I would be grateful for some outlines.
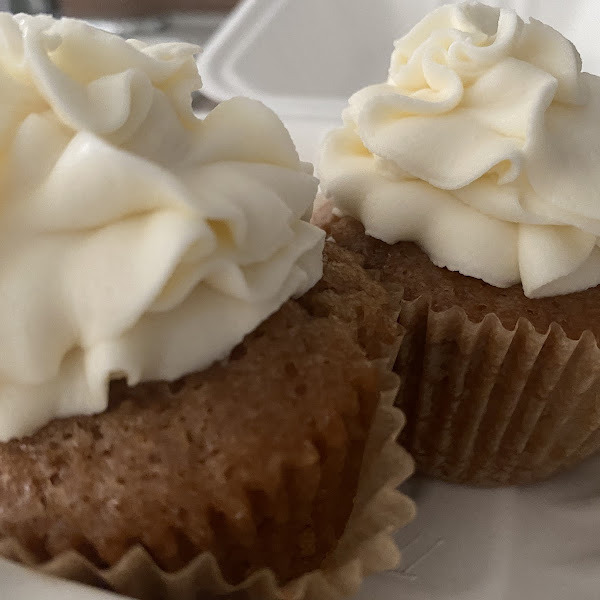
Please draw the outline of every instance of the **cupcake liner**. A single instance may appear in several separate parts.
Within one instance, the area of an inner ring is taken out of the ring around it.
[[[407,423],[400,440],[413,456],[420,471],[451,482],[488,486],[524,484],[544,479],[579,462],[600,449],[600,350],[594,335],[587,330],[578,340],[570,339],[556,322],[542,335],[527,319],[521,318],[512,330],[505,328],[496,314],[490,313],[480,322],[471,321],[459,305],[440,312],[432,309],[429,295],[407,301],[400,281],[386,281],[383,273],[377,268],[373,272],[388,289],[400,311],[399,322],[404,329],[394,370],[402,379],[396,404],[406,415]],[[331,201],[321,195],[311,221],[330,232],[337,218]],[[355,247],[364,259],[365,253],[358,243]]]
[[[521,317],[513,331],[506,329],[495,314],[489,314],[479,323],[471,322],[461,308],[455,307],[439,312],[433,311],[428,300],[422,297],[412,301],[402,300],[399,321],[406,329],[394,368],[402,377],[396,404],[406,413],[407,425],[401,438],[422,472],[449,481],[489,486],[521,484],[543,479],[585,458],[600,448],[600,350],[592,333],[586,331],[579,340],[571,340],[557,323],[553,323],[545,334],[539,334],[528,320]]]
[[[210,597],[224,596],[265,600],[336,600],[355,592],[367,574],[396,567],[401,559],[391,533],[414,517],[414,506],[411,500],[395,488],[413,473],[413,460],[396,442],[405,421],[402,412],[392,406],[398,390],[398,379],[389,371],[388,359],[380,359],[377,363],[381,371],[381,397],[367,441],[354,507],[343,534],[336,547],[319,569],[314,570],[284,584],[278,582],[273,571],[262,569],[235,586],[226,581],[215,556],[209,553],[202,553],[180,571],[169,573],[161,570],[144,548],[135,545],[117,564],[108,569],[100,569],[76,552],[65,553],[45,563],[40,563],[14,539],[0,539],[0,555],[47,574],[87,584],[145,600],[183,600]],[[302,481],[303,473],[290,473]]]

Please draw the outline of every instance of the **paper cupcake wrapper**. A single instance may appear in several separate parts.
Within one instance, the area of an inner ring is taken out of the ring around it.
[[[495,314],[489,314],[479,323],[471,322],[463,310],[457,307],[440,312],[433,311],[425,297],[412,301],[402,301],[399,321],[406,329],[394,369],[403,378],[396,403],[406,413],[407,425],[401,438],[422,472],[445,480],[481,485],[500,485],[521,484],[543,479],[581,460],[600,449],[600,350],[592,333],[586,331],[579,340],[570,340],[558,323],[553,323],[546,334],[539,334],[528,320],[521,318],[513,331],[506,329]]]
[[[505,328],[495,314],[488,314],[481,323],[473,323],[459,306],[435,313],[426,297],[405,301],[400,283],[382,281],[393,295],[400,310],[399,322],[405,329],[394,369],[402,380],[396,404],[405,412],[408,421],[400,440],[414,457],[418,467],[424,473],[453,482],[491,486],[527,483],[543,479],[582,460],[600,449],[600,350],[593,334],[586,331],[578,341],[570,339],[558,324],[553,323],[546,334],[540,334],[527,319],[521,317],[513,331]],[[311,221],[326,228],[333,218],[331,201],[320,195]]]
[[[408,453],[397,444],[398,435],[405,423],[402,412],[392,406],[398,390],[398,378],[390,372],[390,366],[384,371],[384,360],[380,360],[381,378],[381,397],[367,442],[355,504],[345,530],[336,548],[321,567],[283,585],[279,584],[273,572],[267,569],[256,572],[237,585],[231,585],[225,579],[214,556],[208,553],[201,554],[179,572],[171,573],[163,572],[141,546],[134,547],[114,566],[105,570],[99,569],[77,552],[67,552],[42,565],[14,539],[0,539],[0,555],[47,574],[87,584],[145,600],[196,600],[200,591],[203,598],[223,595],[260,600],[335,600],[354,593],[368,573],[394,568],[399,564],[400,555],[391,534],[414,518],[414,503],[395,488],[412,474],[414,465]]]

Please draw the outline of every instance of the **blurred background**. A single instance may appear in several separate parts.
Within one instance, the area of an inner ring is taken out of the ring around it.
[[[45,12],[60,13],[66,16],[101,18],[106,18],[154,16],[171,12],[220,11],[228,11],[236,4],[236,0],[0,0],[0,10],[8,10],[15,13],[20,12],[27,12],[32,13]]]
[[[35,14],[48,13],[58,17],[75,17],[83,19],[96,27],[118,34],[126,38],[136,38],[149,43],[157,43],[171,41],[183,41],[204,46],[239,0],[0,0],[0,11]],[[192,95],[193,108],[198,111],[206,111],[214,107],[215,102],[198,91]]]
[[[226,11],[232,8],[237,0],[58,0],[61,5],[62,14],[70,16],[87,17],[131,17],[147,15],[155,15],[168,12],[179,11],[194,11],[207,10]]]
[[[96,27],[127,37],[135,37],[151,43],[175,40],[184,41],[204,45],[225,17],[236,4],[238,0],[0,0],[0,11],[35,14],[48,13],[58,16],[83,18]]]

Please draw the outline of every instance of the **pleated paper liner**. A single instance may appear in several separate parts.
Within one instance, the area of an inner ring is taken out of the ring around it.
[[[488,486],[524,484],[542,480],[581,461],[600,449],[600,350],[594,335],[587,330],[578,340],[570,339],[558,324],[553,323],[545,334],[539,333],[527,319],[521,317],[513,330],[506,329],[495,314],[490,313],[480,322],[471,321],[459,305],[443,311],[433,311],[427,297],[405,300],[400,280],[386,281],[385,274],[377,267],[373,272],[396,298],[400,311],[399,322],[405,329],[394,370],[402,380],[396,404],[405,412],[407,423],[400,440],[413,456],[420,471],[451,482]],[[316,202],[312,221],[325,229],[341,245],[358,253],[366,264],[386,262],[386,244],[377,241],[374,247],[363,243],[364,230],[355,220],[346,221],[340,231],[334,231],[339,218],[332,214],[332,202],[321,195]]]
[[[403,378],[396,403],[406,414],[408,424],[401,437],[422,472],[450,481],[488,486],[522,484],[544,479],[580,461],[600,449],[600,351],[592,332],[585,332],[578,341],[570,339],[558,324],[553,323],[546,334],[539,334],[528,320],[521,318],[513,331],[506,329],[495,314],[489,314],[479,323],[471,322],[462,309],[456,307],[435,313],[425,297],[410,302],[402,301],[399,321],[407,329],[394,369]]]
[[[273,572],[267,569],[256,572],[236,586],[226,581],[214,556],[205,552],[176,573],[163,572],[142,547],[133,547],[119,562],[109,569],[99,569],[79,553],[69,552],[41,564],[14,539],[0,539],[0,555],[44,573],[106,589],[144,600],[183,600],[221,596],[267,600],[336,600],[355,593],[367,574],[397,567],[400,556],[391,534],[413,519],[414,506],[411,500],[395,489],[413,473],[413,459],[395,442],[406,420],[400,410],[392,406],[398,390],[398,378],[388,371],[384,372],[381,359],[381,397],[367,441],[355,504],[344,532],[335,549],[320,568],[284,584],[278,582]]]

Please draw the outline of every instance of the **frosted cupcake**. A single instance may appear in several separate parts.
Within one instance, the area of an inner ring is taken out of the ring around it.
[[[45,571],[143,598],[190,596],[205,591],[221,594],[244,588],[265,598],[339,597],[354,590],[366,573],[395,565],[398,556],[388,532],[412,516],[412,504],[394,488],[411,473],[411,460],[392,443],[403,418],[390,404],[397,383],[384,374],[380,363],[392,355],[397,311],[386,294],[341,247],[328,247],[323,265],[324,232],[307,222],[317,185],[310,166],[300,162],[288,133],[274,114],[259,103],[239,98],[222,104],[201,121],[192,114],[190,92],[200,86],[193,55],[198,48],[183,44],[145,45],[116,38],[75,21],[1,14],[0,21],[2,204],[0,228],[0,554]],[[378,345],[363,339],[367,329],[381,332]]]
[[[537,21],[524,22],[513,12],[465,2],[436,9],[395,45],[387,83],[364,88],[350,98],[342,128],[332,132],[324,142],[319,172],[327,203],[315,217],[339,244],[356,252],[387,286],[402,286],[400,323],[408,330],[395,368],[404,380],[396,403],[407,413],[408,425],[403,438],[423,471],[445,479],[487,485],[524,483],[546,477],[595,452],[600,445],[600,368],[598,304],[600,297],[600,174],[600,78],[581,72],[581,60],[573,45],[553,29]]]

